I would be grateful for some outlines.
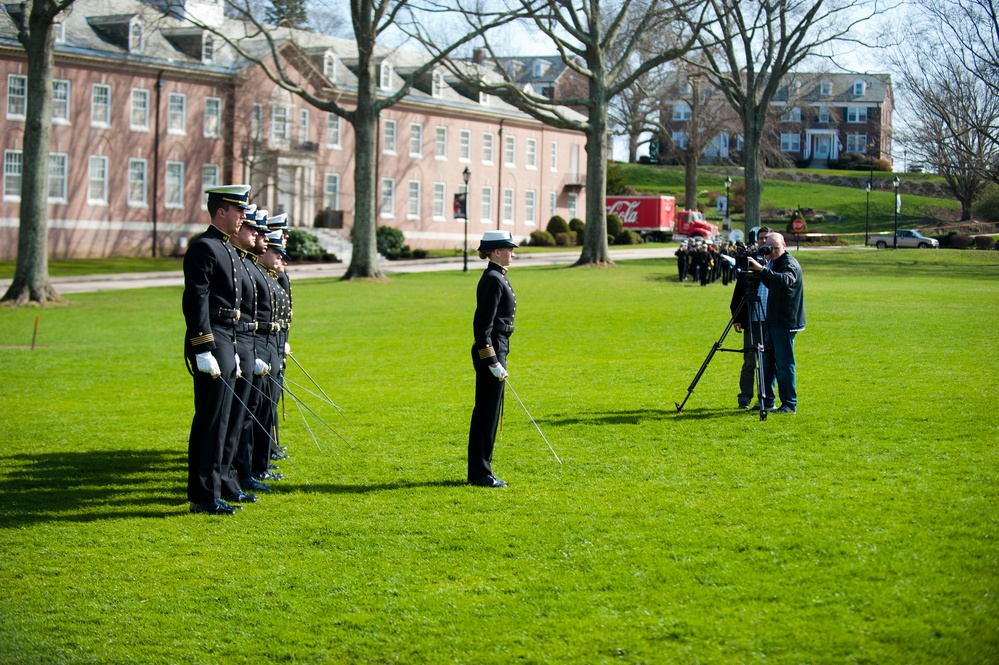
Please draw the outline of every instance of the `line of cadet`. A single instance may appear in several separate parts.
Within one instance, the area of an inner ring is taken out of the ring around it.
[[[694,283],[699,282],[703,286],[719,280],[725,285],[734,280],[736,275],[734,259],[738,250],[743,247],[742,243],[729,242],[716,244],[696,236],[682,242],[676,252],[679,281],[686,282],[689,276]],[[725,260],[722,256],[728,256],[733,260]]]
[[[183,307],[186,324],[185,357],[194,381],[195,408],[188,448],[188,495],[191,513],[231,515],[243,504],[257,502],[257,494],[271,492],[271,486],[264,482],[282,479],[271,459],[287,459],[284,447],[279,445],[277,408],[282,394],[292,308],[291,290],[286,266],[287,215],[272,216],[249,202],[249,185],[229,185],[206,190],[211,226],[191,242],[185,257]]]

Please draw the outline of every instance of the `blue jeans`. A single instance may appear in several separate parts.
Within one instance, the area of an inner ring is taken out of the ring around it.
[[[777,328],[767,326],[765,333],[767,351],[772,350],[772,362],[765,363],[765,383],[769,388],[767,397],[773,398],[775,384],[780,397],[781,405],[796,410],[797,403],[795,362],[794,353],[794,341],[796,333],[786,329]]]

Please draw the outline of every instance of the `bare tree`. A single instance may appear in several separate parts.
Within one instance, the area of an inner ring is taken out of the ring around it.
[[[18,31],[17,36],[27,55],[27,76],[26,117],[22,156],[22,174],[18,248],[14,279],[1,301],[17,305],[54,303],[63,301],[52,285],[48,273],[48,164],[52,133],[52,112],[55,24],[60,14],[68,10],[74,0],[35,0],[20,6],[20,12],[15,12]]]
[[[550,126],[582,132],[586,137],[586,233],[581,255],[576,265],[612,265],[608,250],[605,203],[611,101],[654,68],[679,58],[693,47],[701,24],[696,15],[696,0],[623,0],[611,3],[598,0],[544,0],[536,6],[521,0],[522,13],[529,16],[534,28],[554,45],[563,61],[586,85],[581,95],[548,99],[519,87],[500,64],[500,56],[484,32],[485,48],[501,80],[488,76],[479,68],[452,62],[449,66],[455,74],[474,83],[484,92],[501,95],[513,105]],[[634,59],[643,40],[651,34],[664,35],[659,51],[635,64]],[[480,20],[475,13],[465,11],[466,18],[475,26]],[[423,33],[422,42],[432,48],[433,39]],[[583,109],[585,116],[572,112],[571,108]]]
[[[743,133],[746,200],[746,230],[759,225],[763,165],[761,153],[771,102],[786,76],[808,57],[825,55],[838,43],[854,41],[857,26],[883,10],[883,2],[857,0],[707,0],[715,19],[699,36],[702,48],[687,62],[702,71],[711,85],[719,89],[740,118]]]

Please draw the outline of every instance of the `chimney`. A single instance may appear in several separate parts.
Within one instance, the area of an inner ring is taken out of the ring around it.
[[[475,64],[481,64],[485,59],[485,53],[484,49],[478,48],[474,49],[473,48],[472,61]]]

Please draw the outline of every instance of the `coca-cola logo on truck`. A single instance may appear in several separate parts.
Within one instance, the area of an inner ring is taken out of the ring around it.
[[[617,215],[621,220],[623,224],[636,224],[638,221],[638,210],[640,205],[640,201],[634,201],[618,200],[607,206],[607,213]]]

